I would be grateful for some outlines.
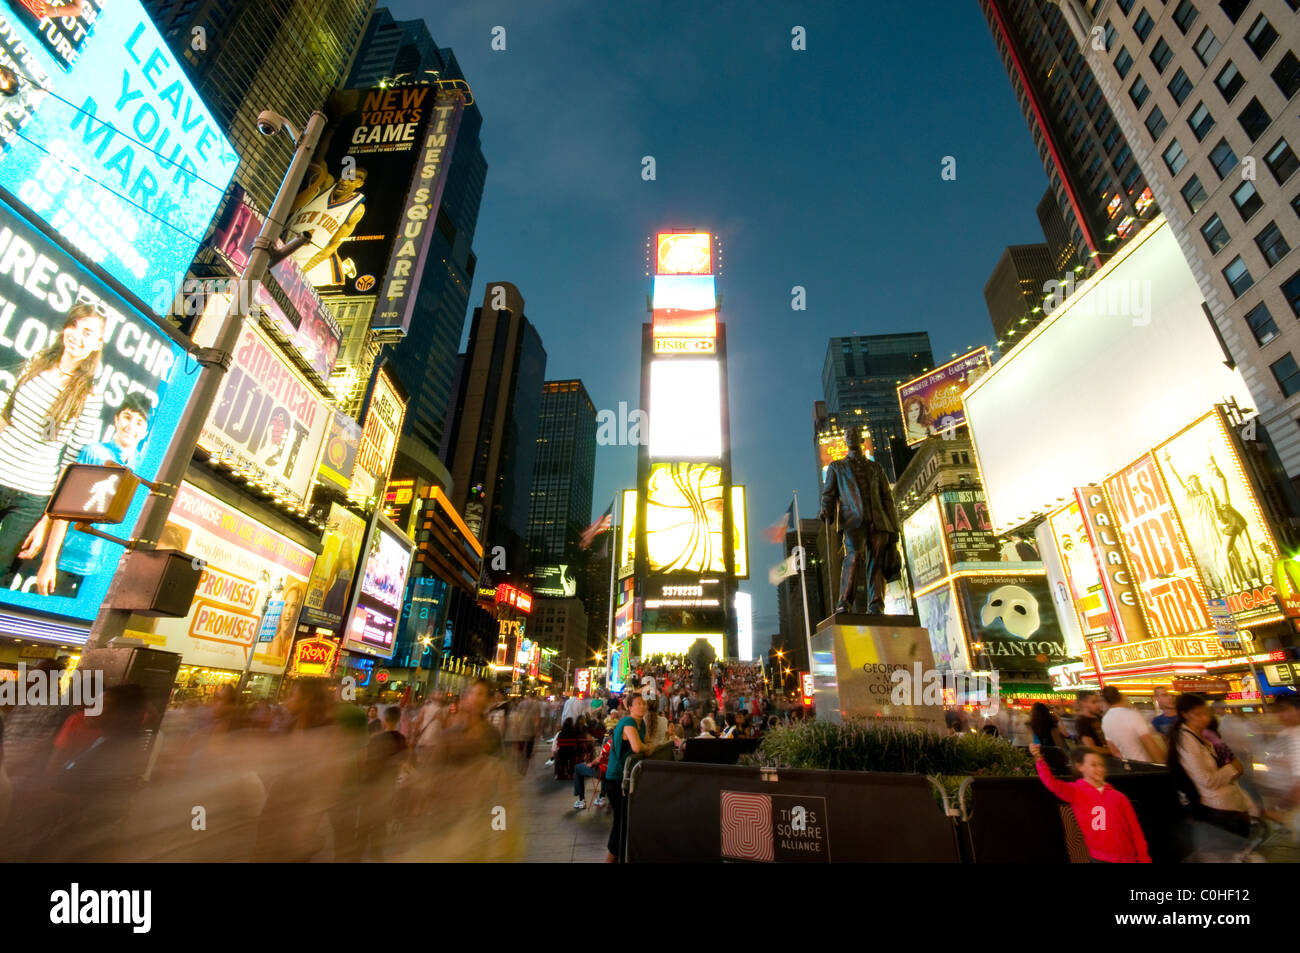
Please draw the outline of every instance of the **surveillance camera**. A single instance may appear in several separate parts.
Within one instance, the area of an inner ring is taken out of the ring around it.
[[[275,135],[279,131],[284,120],[276,113],[270,110],[264,110],[259,115],[257,119],[257,129],[261,134],[269,137]]]

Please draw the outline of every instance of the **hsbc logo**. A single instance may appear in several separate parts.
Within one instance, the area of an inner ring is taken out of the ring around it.
[[[692,354],[711,353],[715,352],[716,344],[715,340],[711,338],[655,338],[653,352],[657,354]]]

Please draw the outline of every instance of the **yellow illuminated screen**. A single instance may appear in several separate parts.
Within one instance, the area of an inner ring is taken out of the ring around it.
[[[721,466],[700,463],[654,463],[651,468],[646,489],[646,542],[649,571],[654,572],[725,572],[723,517],[724,492]]]
[[[619,564],[620,568],[632,564],[635,558],[636,520],[637,506],[637,490],[623,490],[622,503],[622,533],[619,551],[620,555]]]
[[[657,338],[696,338],[711,339],[716,337],[717,332],[716,313],[712,308],[699,310],[664,308],[654,310],[653,315],[652,334]]]
[[[725,654],[723,635],[719,633],[674,633],[654,632],[641,635],[641,658],[647,658],[657,655],[684,655],[693,643],[702,637],[712,645],[718,658],[723,658]]]
[[[707,233],[660,233],[657,238],[656,273],[661,275],[682,274],[708,275],[712,273],[711,262],[711,235]]]
[[[741,486],[732,486],[731,493],[733,529],[733,545],[734,575],[738,578],[748,578],[747,553],[747,541],[745,503],[745,488]]]

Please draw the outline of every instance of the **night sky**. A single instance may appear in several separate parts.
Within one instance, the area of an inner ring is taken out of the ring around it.
[[[639,403],[640,326],[646,320],[645,238],[657,230],[689,226],[718,234],[724,248],[718,284],[728,334],[734,480],[748,485],[750,554],[756,652],[779,627],[776,592],[766,575],[782,554],[759,533],[782,514],[797,488],[803,517],[816,516],[816,475],[810,422],[829,336],[927,330],[939,363],[970,346],[994,343],[982,288],[1005,245],[1043,241],[1034,211],[1047,182],[978,4],[972,0],[919,4],[728,3],[492,2],[438,5],[400,0],[388,4],[397,19],[424,18],[438,44],[455,50],[484,117],[482,143],[489,169],[475,240],[478,268],[469,302],[480,305],[487,282],[516,283],[548,352],[547,379],[582,378],[598,410]],[[602,513],[618,489],[635,481],[636,447],[599,447],[593,509]],[[791,310],[791,288],[806,287],[807,311]],[[642,156],[655,157],[657,180],[642,181]],[[792,28],[805,27],[807,50],[791,50]],[[944,156],[956,158],[956,181],[940,179]],[[490,48],[495,26],[505,27],[506,51]]]

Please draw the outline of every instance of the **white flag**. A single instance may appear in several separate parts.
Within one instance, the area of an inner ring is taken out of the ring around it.
[[[798,571],[798,554],[793,554],[788,557],[779,565],[769,570],[769,580],[771,584],[775,586],[779,585],[786,579],[795,575]]]

